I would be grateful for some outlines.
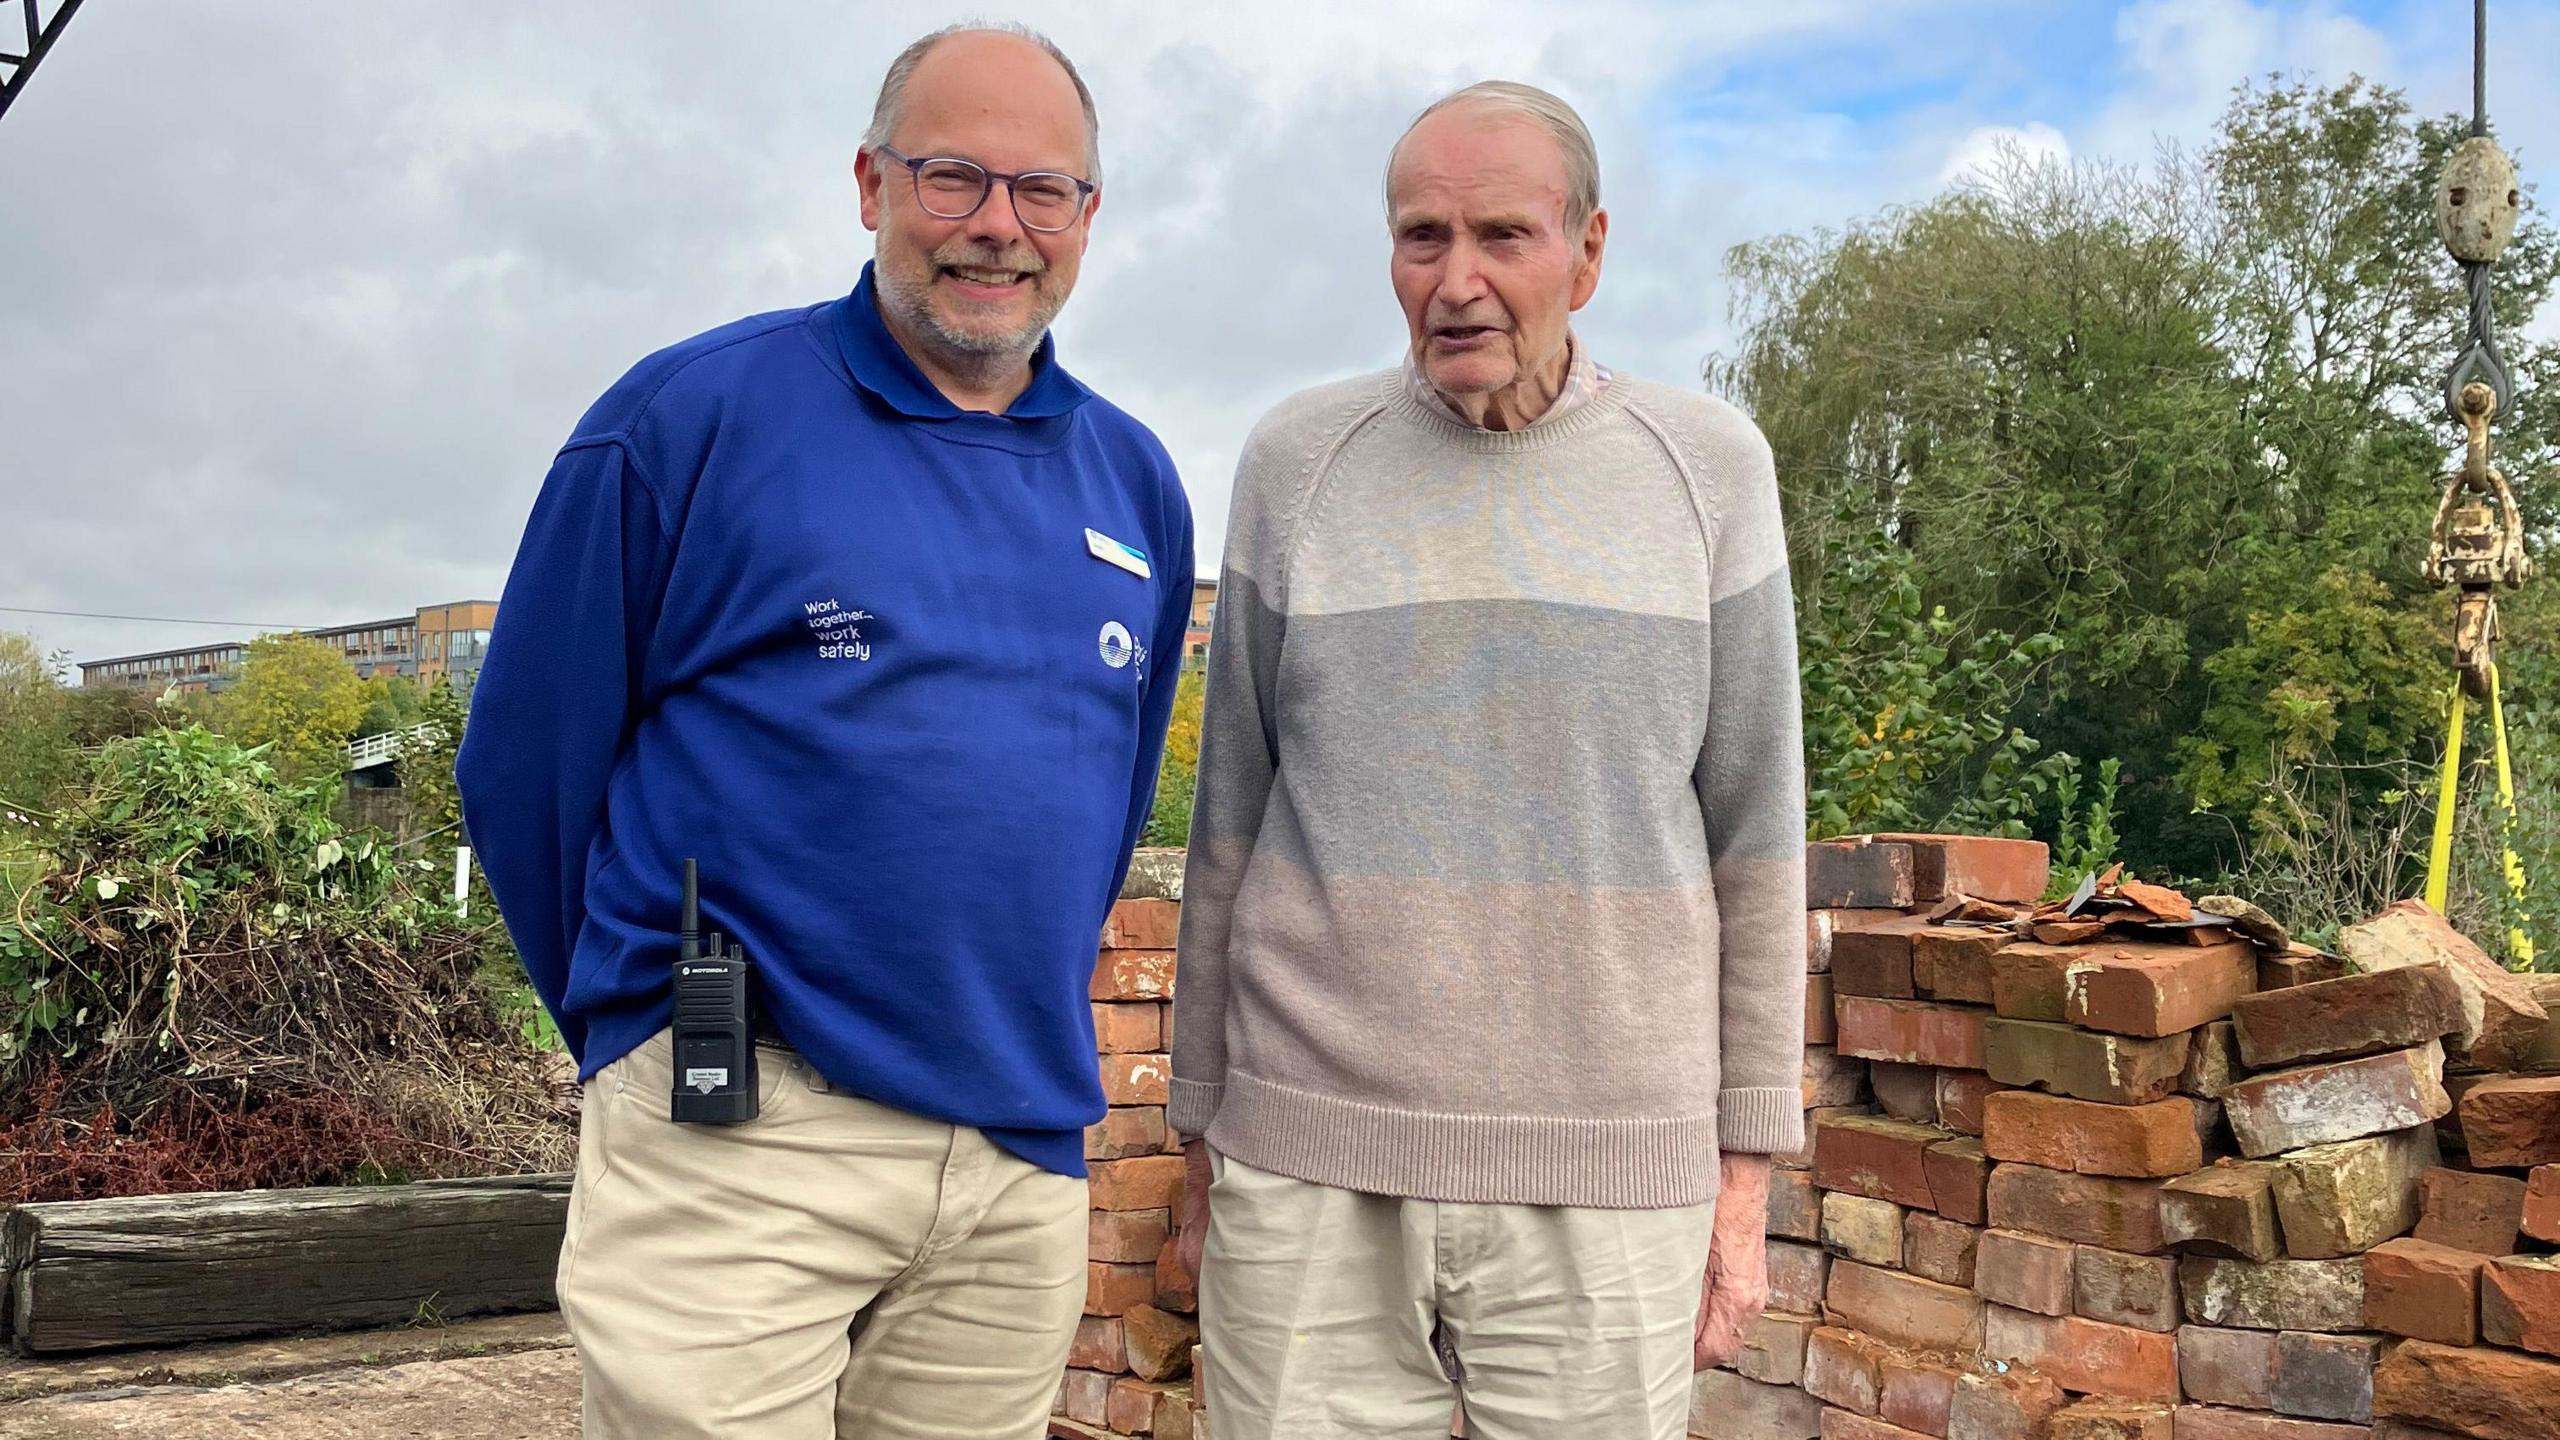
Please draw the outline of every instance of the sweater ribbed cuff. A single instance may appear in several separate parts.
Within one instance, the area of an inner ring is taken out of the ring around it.
[[[1175,1132],[1190,1138],[1205,1137],[1223,1099],[1224,1085],[1189,1080],[1176,1076],[1170,1082],[1170,1093],[1166,1121]]]
[[[1802,1148],[1805,1136],[1803,1099],[1798,1087],[1727,1088],[1718,1093],[1718,1138],[1721,1151],[1735,1153],[1777,1154]]]

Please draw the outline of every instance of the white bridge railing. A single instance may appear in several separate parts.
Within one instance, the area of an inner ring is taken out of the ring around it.
[[[352,771],[374,767],[393,762],[408,743],[425,738],[437,728],[431,723],[424,723],[402,731],[388,732],[367,736],[347,744],[347,770]]]

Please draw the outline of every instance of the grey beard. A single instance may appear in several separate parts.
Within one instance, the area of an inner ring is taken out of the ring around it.
[[[1026,362],[1034,353],[1060,306],[1053,301],[1037,305],[1021,331],[1009,334],[989,334],[948,327],[929,303],[930,270],[921,282],[912,282],[883,263],[876,268],[882,302],[907,324],[928,336],[950,356],[973,362],[973,368],[991,371]],[[875,258],[881,240],[875,238]]]

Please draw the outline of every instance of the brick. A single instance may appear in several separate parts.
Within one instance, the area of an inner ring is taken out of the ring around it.
[[[2069,1314],[2072,1310],[2072,1243],[2017,1231],[1990,1229],[1983,1232],[1977,1252],[1975,1291],[1994,1303],[2050,1316]]]
[[[1848,931],[1881,926],[1909,926],[1914,919],[1899,909],[1818,909],[1808,910],[1808,969],[1813,972],[1826,973],[1830,970],[1833,947],[1839,934]]]
[[[1870,1064],[1870,1084],[1877,1102],[1889,1117],[1926,1125],[1937,1125],[1935,1078],[1938,1072],[1934,1067],[1877,1061]]]
[[[2451,1111],[2451,1102],[2442,1085],[2441,1053],[2433,1045],[2371,1057],[2296,1068],[2259,1076],[2232,1086],[2222,1097],[2226,1115],[2242,1153],[2253,1157],[2408,1128],[2431,1121]]]
[[[2339,937],[2339,950],[2356,969],[2367,972],[2433,963],[2443,964],[2461,992],[2462,1028],[2445,1048],[2456,1060],[2484,1070],[2503,1069],[2521,1056],[2550,1017],[2520,977],[2507,971],[2422,901],[2404,899],[2370,920],[2344,928]]]
[[[1170,1210],[1126,1211],[1095,1211],[1089,1214],[1088,1259],[1119,1263],[1152,1262],[1170,1234]]]
[[[2108,1398],[2091,1398],[2075,1403],[2054,1416],[2049,1440],[2172,1440],[2172,1412],[2168,1406]]]
[[[1930,926],[1911,933],[1914,987],[1923,998],[1988,1006],[1994,1001],[1992,956],[2016,938],[2006,929],[1964,926]]]
[[[1995,1092],[1986,1102],[1984,1145],[1993,1160],[2021,1162],[2082,1173],[2138,1178],[2175,1176],[2198,1169],[2204,1162],[2193,1102],[2182,1095],[2144,1105],[2113,1105],[2021,1090]]]
[[[2166,1334],[2177,1329],[2181,1316],[2174,1258],[2166,1256],[2141,1256],[2095,1246],[2075,1245],[2072,1266],[2072,1310],[2079,1315],[2102,1322]]]
[[[2159,1253],[2164,1247],[2157,1184],[2076,1174],[2031,1165],[2003,1164],[1994,1168],[1988,1187],[1988,1220],[1992,1225],[2136,1253]]]
[[[2179,1398],[2175,1341],[2172,1335],[2132,1329],[2069,1315],[2051,1317],[1994,1305],[1986,1316],[1983,1349],[1992,1358],[2027,1365],[2047,1375],[2069,1391],[2172,1403]]]
[[[1162,1004],[1140,1002],[1134,1003],[1095,1004],[1091,1007],[1096,1030],[1098,1053],[1111,1054],[1159,1051],[1162,1047]]]
[[[1828,1116],[1814,1126],[1814,1171],[1816,1183],[1826,1190],[1841,1191],[1922,1209],[1935,1208],[1925,1158],[1928,1148],[1951,1137],[1935,1128],[1876,1116]]]
[[[1904,1253],[1902,1268],[1913,1274],[1958,1288],[1971,1288],[1975,1282],[1979,1241],[1982,1231],[1976,1226],[1958,1223],[1928,1212],[1914,1211],[1904,1217]]]
[[[1071,1345],[1068,1368],[1118,1374],[1127,1370],[1122,1319],[1115,1317],[1086,1315],[1080,1319]]]
[[[2251,1069],[2270,1069],[2325,1060],[2342,1059],[2419,1046],[2460,1030],[2463,1020],[2460,993],[2447,967],[2439,963],[2357,974],[2242,997],[2234,1004],[2232,1016],[2243,1061]]]
[[[1102,952],[1090,986],[1089,1000],[1100,1002],[1164,1001],[1172,998],[1176,965],[1173,949],[1153,950],[1115,950]]]
[[[2258,1409],[2271,1409],[2275,1343],[2279,1332],[2186,1325],[2176,1332],[2181,1383],[2188,1398],[2210,1404]]]
[[[1770,1282],[1769,1308],[1790,1312],[1808,1314],[1820,1312],[1826,1291],[1831,1259],[1819,1246],[1772,1239],[1766,1243],[1766,1261]]]
[[[2204,1099],[2218,1100],[2230,1086],[2246,1076],[2239,1058],[2235,1025],[2230,1020],[2212,1022],[2192,1032],[2188,1060],[2181,1075],[2178,1088],[2185,1093]]]
[[[1809,1171],[1773,1169],[1771,1173],[1767,1228],[1770,1235],[1817,1243],[1820,1239],[1822,1193]]]
[[[1827,1123],[1850,1118],[1877,1118],[1873,1104],[1811,1107],[1805,1111],[1803,1143],[1797,1150],[1772,1153],[1774,1166],[1809,1171],[1813,1168],[1819,1144],[1821,1127]],[[1858,1064],[1863,1071],[1863,1062],[1850,1062]]]
[[[1120,1317],[1132,1309],[1150,1304],[1154,1291],[1154,1269],[1152,1265],[1120,1264],[1101,1262],[1087,1262],[1088,1283],[1084,1311],[1088,1315]]]
[[[2449,1432],[2388,1418],[2377,1418],[2371,1432],[2371,1440],[2461,1440]]]
[[[1870,836],[1876,842],[1906,845],[1912,852],[1916,902],[1932,902],[1958,896],[2009,903],[2031,903],[2041,900],[2050,878],[2048,848],[2040,841],[1960,835],[1897,833]]]
[[[1947,1433],[1951,1405],[1959,1373],[1953,1366],[1910,1356],[1895,1356],[1885,1361],[1878,1418],[1922,1436],[1941,1437]]]
[[[1121,899],[1111,908],[1102,937],[1102,947],[1106,949],[1168,950],[1176,948],[1179,923],[1180,907],[1177,902],[1164,899]]]
[[[1849,1329],[1822,1326],[1809,1337],[1803,1382],[1804,1390],[1830,1404],[1864,1415],[1875,1414],[1881,1403],[1882,1365],[1891,1352],[1879,1341]]]
[[[1158,1155],[1166,1151],[1170,1138],[1164,1111],[1159,1107],[1127,1107],[1110,1110],[1103,1120],[1087,1128],[1085,1135],[1085,1158],[1089,1161],[1117,1160]]]
[[[1165,1054],[1113,1054],[1100,1056],[1101,1081],[1107,1102],[1116,1106],[1162,1106],[1169,1101],[1170,1059]]]
[[[1747,1378],[1767,1384],[1792,1385],[1801,1382],[1810,1334],[1822,1324],[1818,1316],[1765,1311],[1744,1325],[1740,1348],[1730,1368]]]
[[[1836,994],[1914,999],[1912,935],[1927,924],[1923,917],[1905,916],[1890,922],[1876,922],[1838,930],[1832,939],[1831,970]]]
[[[2483,1338],[2491,1343],[2560,1357],[2560,1256],[2516,1255],[2491,1259],[2481,1273],[2481,1328]]]
[[[2338,978],[2350,973],[2345,962],[2335,956],[2305,948],[2284,954],[2261,954],[2259,961],[2259,989],[2264,990],[2280,989]]]
[[[2525,1167],[2560,1162],[2560,1076],[2501,1077],[2470,1087],[2461,1101],[2461,1127],[2471,1164],[2476,1167]]]
[[[2407,1233],[2418,1223],[2420,1179],[2439,1158],[2434,1127],[2423,1125],[2390,1134],[2315,1146],[2276,1157],[2273,1191],[2288,1254],[2296,1258],[2329,1258],[2360,1253],[2384,1241]]]
[[[1896,1425],[1876,1417],[1863,1416],[1851,1411],[1833,1409],[1825,1411],[1822,1417],[1821,1440],[1929,1440],[1922,1432]]]
[[[2078,953],[2070,947],[2050,946],[2028,942],[2013,942],[1995,952],[1992,961],[1993,1005],[1998,1016],[2062,1023],[2068,1019],[2067,969]]]
[[[1837,999],[1837,1052],[1865,1059],[1966,1069],[1983,1069],[1982,1022],[1988,1011],[1925,1001],[1842,996]]]
[[[2411,1340],[2388,1351],[2374,1376],[2375,1408],[2381,1414],[2435,1426],[2477,1440],[2547,1440],[2560,1433],[2560,1362],[2483,1347],[2457,1349]]]
[[[1967,1137],[1931,1144],[1923,1158],[1935,1210],[1946,1219],[1977,1226],[1988,1221],[1987,1188],[1992,1165],[1980,1141]]]
[[[1978,1344],[1982,1335],[1984,1301],[1969,1291],[1889,1270],[1843,1261],[1834,1264],[1822,1309],[1826,1319],[1889,1342],[1916,1348],[1966,1350]]]
[[[2065,966],[2066,1006],[2063,1018],[2071,1024],[2128,1035],[2163,1038],[2228,1016],[2236,999],[2255,990],[2255,949],[2245,942],[2233,941],[2209,946],[2094,943],[2073,948],[2080,954]]]
[[[1940,1126],[1962,1134],[1978,1136],[1982,1133],[1984,1103],[1996,1084],[1982,1071],[1941,1069],[1935,1072],[1937,1116]]]
[[[1961,1376],[1951,1403],[1948,1440],[2048,1440],[2050,1417],[2064,1407],[2067,1397],[2054,1380],[2031,1371],[2011,1369],[1999,1371],[1972,1371]]]
[[[1106,1422],[1110,1429],[1121,1434],[1146,1434],[1151,1432],[1159,1400],[1167,1393],[1167,1387],[1153,1382],[1125,1378],[1114,1382],[1107,1399]]]
[[[1830,1045],[1836,1040],[1835,997],[1833,978],[1829,973],[1807,974],[1804,1007],[1804,1043],[1811,1045]]]
[[[2549,1244],[2560,1245],[2560,1164],[2536,1166],[2529,1174],[2519,1217],[2520,1229],[2534,1239]]]
[[[1822,1243],[1833,1255],[1872,1265],[1898,1269],[1902,1260],[1904,1208],[1893,1203],[1848,1193],[1828,1193],[1822,1200]]]
[[[2502,1255],[2516,1252],[2527,1204],[2528,1183],[2512,1177],[2438,1167],[2426,1171],[2420,1179],[2420,1218],[2414,1233],[2419,1239],[2488,1255]],[[2560,1172],[2555,1172],[2554,1197],[2560,1199]]]
[[[2279,1260],[2262,1263],[2189,1256],[2180,1260],[2180,1288],[2187,1319],[2200,1324],[2254,1329],[2350,1332],[2363,1329],[2363,1268],[2361,1259]]]
[[[2063,1096],[2120,1105],[2134,1105],[2165,1099],[2175,1092],[2189,1055],[2190,1041],[2185,1033],[2156,1039],[2123,1036],[2047,1022],[1995,1017],[1983,1022],[1984,1063],[1990,1079],[2005,1085],[2029,1087]]]
[[[1163,1155],[1106,1162],[1089,1167],[1090,1207],[1097,1210],[1132,1211],[1177,1208],[1183,1184],[1184,1161],[1180,1155]]]
[[[1156,1288],[1153,1302],[1157,1308],[1182,1314],[1195,1314],[1198,1308],[1197,1278],[1181,1261],[1177,1234],[1168,1238],[1155,1257]]]
[[[2181,1251],[2259,1262],[2275,1260],[2282,1254],[2273,1190],[2274,1171],[2270,1162],[2222,1161],[2211,1168],[2164,1182],[2159,1191],[2160,1219],[2164,1240]]]
[[[1071,1370],[1064,1376],[1059,1408],[1071,1420],[1090,1426],[1107,1425],[1108,1396],[1115,1377],[1105,1373]]]
[[[2541,1073],[2560,1072],[2560,974],[2542,973],[2521,976],[2528,992],[2550,1015],[2532,1038],[2522,1047],[2523,1052],[2513,1064],[2515,1070]]]
[[[2288,1331],[2277,1334],[2272,1385],[2273,1408],[2280,1413],[2310,1419],[2369,1424],[2373,1412],[2372,1375],[2383,1342],[2379,1336]]]
[[[1819,1440],[1822,1401],[1794,1385],[1763,1384],[1717,1368],[1694,1375],[1688,1434],[1701,1440]]]
[[[1144,1304],[1133,1307],[1122,1317],[1131,1371],[1143,1380],[1172,1380],[1188,1372],[1191,1348],[1200,1341],[1198,1327],[1188,1319]]]
[[[2400,1336],[2453,1345],[2471,1345],[2479,1341],[2480,1273],[2491,1257],[2413,1237],[2387,1241],[2364,1254],[2364,1327]]]
[[[1170,1386],[1159,1396],[1150,1432],[1155,1440],[1206,1440],[1205,1432],[1195,1419],[1195,1397],[1187,1387]]]
[[[2367,1440],[2372,1432],[2363,1427],[2245,1411],[2223,1410],[2207,1406],[2183,1405],[2174,1411],[2174,1433],[2178,1440]]]
[[[1805,1050],[1801,1073],[1804,1104],[1810,1109],[1854,1105],[1865,1099],[1867,1094],[1867,1066],[1856,1059],[1838,1054],[1834,1046],[1808,1045]]]
[[[1913,854],[1907,845],[1875,844],[1860,839],[1811,843],[1806,849],[1807,905],[1819,909],[1906,909],[1914,904],[1916,892]]]

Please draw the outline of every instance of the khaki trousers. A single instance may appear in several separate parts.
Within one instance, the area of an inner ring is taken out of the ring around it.
[[[979,1133],[832,1092],[792,1051],[760,1047],[761,1117],[738,1128],[679,1125],[668,1119],[671,1043],[665,1031],[590,1079],[582,1113],[580,1151],[558,1279],[562,1310],[583,1362],[587,1440],[1028,1440],[1043,1435],[1085,1297],[1086,1183],[1047,1172],[997,1149]]]
[[[1200,1280],[1205,1400],[1215,1440],[1425,1440],[1448,1435],[1453,1397],[1462,1400],[1471,1440],[1680,1440],[1691,1401],[1693,1336],[1712,1231],[1713,1204],[1663,1211],[1441,1203],[1364,1194],[1273,1175],[1215,1156],[1210,1222]]]

